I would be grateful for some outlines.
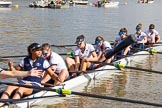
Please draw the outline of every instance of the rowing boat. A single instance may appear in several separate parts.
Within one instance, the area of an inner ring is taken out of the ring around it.
[[[154,0],[149,0],[151,1],[147,0],[149,1],[138,0],[138,3],[146,3],[150,4],[154,3]]]
[[[66,89],[71,89],[76,87],[82,84],[87,82],[95,77],[96,78],[98,78],[102,76],[108,72],[109,74],[106,76],[110,76],[117,72],[119,72],[119,70],[114,70],[116,69],[114,66],[106,65],[104,66],[103,66],[93,71],[95,72],[91,73],[84,74],[80,76],[74,78],[63,83],[64,84],[60,86],[56,86],[52,88],[55,89],[62,88],[64,87]],[[119,62],[125,65],[130,65],[128,64],[132,61],[134,61],[138,60],[139,62],[139,58],[140,56],[140,60],[146,59],[149,55],[149,52],[147,51],[141,51],[134,53],[133,56],[129,56],[121,59],[117,61],[114,62]],[[21,103],[17,103],[10,105],[10,107],[19,108],[26,108],[30,106],[32,106],[36,104],[37,104],[42,101],[42,99],[38,99],[36,100],[32,100],[22,101]],[[48,96],[50,96],[59,95],[55,92],[45,91],[41,91],[39,92],[34,94],[24,98],[34,98]],[[158,51],[162,50],[162,45],[158,44],[160,45],[154,45],[156,46],[152,47]],[[4,108],[8,108],[9,106],[5,105],[7,106],[2,107]],[[110,71],[107,70],[110,69],[115,69]],[[148,54],[148,56],[147,56],[144,54]]]

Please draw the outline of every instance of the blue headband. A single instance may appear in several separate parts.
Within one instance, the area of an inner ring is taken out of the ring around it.
[[[140,30],[141,28],[138,24],[136,27],[136,30]]]
[[[97,45],[102,41],[99,40],[95,40],[95,45]]]

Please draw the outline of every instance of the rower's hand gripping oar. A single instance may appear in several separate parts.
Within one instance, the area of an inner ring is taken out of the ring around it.
[[[126,38],[122,41],[114,48],[112,50],[108,50],[108,51],[105,55],[106,59],[108,59],[114,55],[115,54],[122,50],[128,46],[132,44],[136,41],[136,39],[135,35],[131,34],[132,35],[127,36],[127,38]]]
[[[139,104],[148,105],[162,107],[162,104],[155,103],[142,101],[129,99],[114,97],[108,96],[104,96],[100,95],[92,94],[77,92],[66,89],[59,88],[57,89],[53,89],[45,87],[34,86],[26,85],[21,85],[13,83],[5,82],[0,82],[0,84],[4,84],[8,85],[17,86],[28,88],[43,90],[49,91],[56,92],[59,94],[64,95],[71,95],[71,94],[75,95],[84,96],[96,98],[103,99],[115,100],[117,101],[124,102],[135,103]]]

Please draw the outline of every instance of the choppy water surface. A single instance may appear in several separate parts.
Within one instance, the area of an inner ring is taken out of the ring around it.
[[[0,22],[0,56],[9,55],[17,55],[26,54],[26,48],[29,44],[33,42],[37,42],[42,43],[47,42],[51,44],[74,44],[76,36],[81,34],[85,34],[88,43],[93,43],[96,36],[101,35],[108,41],[114,40],[115,36],[117,35],[120,28],[125,27],[127,28],[129,33],[135,33],[135,27],[139,22],[143,23],[143,30],[147,30],[149,23],[154,23],[158,31],[162,36],[162,20],[162,13],[159,11],[162,10],[162,0],[156,0],[154,4],[137,4],[135,0],[128,1],[129,0],[118,0],[122,4],[117,8],[98,8],[91,6],[78,6],[72,7],[65,9],[59,9],[55,10],[51,9],[36,9],[28,8],[29,3],[34,1],[30,0],[14,0],[12,5],[19,4],[19,8],[0,8],[0,15],[1,13]],[[77,89],[73,89],[77,91],[81,90],[84,92],[92,93],[100,95],[112,96],[133,99],[161,103],[162,99],[161,94],[162,89],[161,86],[162,82],[160,74],[156,74],[131,70],[128,70],[112,76],[113,77],[109,78],[104,75],[104,77],[94,80],[89,83],[84,84]],[[57,100],[47,99],[46,98],[45,102],[34,107],[55,108],[96,108],[100,107],[105,108],[133,108],[147,108],[152,106],[147,106],[114,101],[106,100],[85,97],[71,96],[73,97],[65,98],[62,103],[59,96]],[[146,60],[132,63],[132,66],[157,70],[162,70],[160,65],[162,62],[162,56],[159,55],[155,56],[149,56]],[[53,48],[57,52],[66,52],[71,49]],[[7,60],[0,60],[1,67],[7,67]],[[21,60],[17,58],[15,59],[10,59],[11,60],[16,62]],[[129,5],[123,5],[126,1]],[[46,101],[49,105],[45,105]]]

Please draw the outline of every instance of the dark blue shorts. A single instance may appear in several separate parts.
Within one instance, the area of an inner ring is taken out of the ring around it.
[[[88,70],[92,70],[95,69],[94,64],[95,63],[91,63],[90,68],[89,66]]]
[[[21,80],[20,80],[17,82],[21,85],[25,85],[26,83]],[[32,94],[36,93],[40,91],[39,89],[33,89]],[[35,83],[31,83],[33,87],[34,86],[39,86],[39,87],[41,86]]]

